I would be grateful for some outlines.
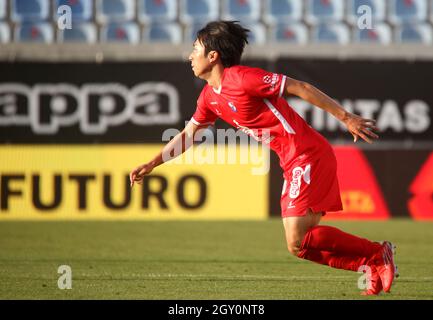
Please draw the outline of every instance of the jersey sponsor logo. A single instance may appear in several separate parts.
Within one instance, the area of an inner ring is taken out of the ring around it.
[[[311,180],[310,177],[311,165],[309,164],[304,168],[306,169],[302,169],[302,167],[295,167],[292,171],[292,180],[290,183],[289,197],[293,199],[297,198],[299,196],[301,187],[301,182],[303,179],[305,183],[310,184]]]
[[[229,102],[228,104],[230,108],[233,112],[237,112],[237,109],[233,102]]]
[[[272,79],[270,75],[267,75],[263,77],[263,82],[266,84],[270,84],[272,80]]]
[[[218,116],[222,115],[222,114],[219,110],[215,108],[215,111]]]
[[[64,127],[68,127],[78,124],[81,132],[85,134],[105,134],[110,127],[119,126],[125,123],[130,122],[137,125],[146,126],[158,124],[173,124],[178,122],[180,118],[179,101],[179,95],[177,89],[171,84],[164,82],[149,82],[145,83],[139,83],[130,89],[118,83],[100,83],[84,84],[79,87],[73,84],[65,83],[56,84],[42,83],[31,86],[19,83],[6,83],[0,84],[0,126],[29,126],[35,134],[56,134]]]
[[[261,131],[263,131],[261,135],[259,135],[259,130],[254,130],[244,126],[240,125],[239,122],[234,119],[233,118],[233,123],[235,123],[237,129],[241,130],[241,131],[255,139],[257,141],[267,144],[271,143],[275,137],[275,136],[270,135],[268,131],[264,132],[264,130]]]
[[[279,78],[278,74],[274,73],[271,75],[273,76],[269,75],[265,75],[263,78],[263,82],[266,84],[270,84],[269,90],[271,91],[274,90]]]

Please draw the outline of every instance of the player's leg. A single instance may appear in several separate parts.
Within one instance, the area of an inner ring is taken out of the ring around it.
[[[324,260],[333,256],[325,254],[330,253],[338,254],[339,256],[356,257],[364,258],[365,263],[375,255],[381,248],[380,244],[344,232],[334,227],[319,225],[323,213],[313,213],[309,208],[304,216],[291,216],[283,218],[287,247],[290,253],[299,257],[310,260],[320,254]],[[342,268],[345,269],[347,268],[343,264]]]
[[[304,216],[292,216],[283,218],[283,222],[285,233],[286,242],[288,251],[294,255],[298,255],[304,238],[308,231],[310,229],[318,225],[320,222],[322,214],[318,213],[317,214],[313,213],[309,208]]]
[[[363,266],[367,266],[364,270],[370,268],[369,289],[362,294],[378,294],[382,289],[382,283],[378,273],[376,271],[377,256],[380,256],[383,246],[378,243],[367,240],[344,232],[336,228],[328,226],[318,226],[323,213],[314,213],[309,209],[304,216],[286,217],[283,220],[287,245],[289,252],[301,258],[332,267],[346,270],[357,271]],[[390,279],[388,274],[384,279]]]
[[[335,157],[332,152],[322,156],[321,161],[313,161],[309,164],[297,163],[293,165],[294,169],[289,169],[286,174],[281,199],[282,214],[288,250],[297,257],[309,260],[336,268],[354,271],[358,271],[359,267],[366,265],[379,272],[383,281],[385,291],[389,288],[393,278],[393,272],[387,271],[395,268],[386,266],[393,265],[393,258],[390,252],[389,245],[385,246],[344,232],[334,227],[319,225],[323,210],[338,211],[342,209],[338,179],[336,173],[336,162]],[[306,179],[296,179],[295,171],[305,167],[304,176],[307,168],[310,168]],[[310,202],[314,202],[314,213],[310,208]]]

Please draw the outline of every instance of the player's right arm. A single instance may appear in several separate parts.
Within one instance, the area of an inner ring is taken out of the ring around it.
[[[206,93],[207,86],[205,86],[202,91],[197,101],[197,107],[195,113],[182,132],[178,134],[164,146],[164,148],[156,155],[154,159],[149,162],[139,166],[130,172],[130,180],[131,188],[135,182],[141,183],[145,175],[149,174],[154,168],[170,160],[175,158],[183,153],[193,144],[195,135],[198,130],[205,128],[214,123],[217,117],[207,106],[205,95]]]
[[[130,184],[132,188],[135,182],[140,184],[142,181],[145,175],[149,174],[154,168],[170,160],[175,158],[183,153],[192,145],[194,140],[193,138],[198,129],[202,127],[190,121],[185,127],[182,132],[178,133],[174,138],[167,143],[164,147],[152,160],[137,167],[130,172]]]

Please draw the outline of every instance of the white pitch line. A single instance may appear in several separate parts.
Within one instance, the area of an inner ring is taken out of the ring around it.
[[[330,275],[322,276],[276,276],[254,275],[232,275],[214,274],[210,275],[202,274],[174,274],[170,273],[164,274],[158,274],[152,273],[150,274],[141,275],[141,277],[158,278],[194,278],[217,279],[240,279],[263,280],[322,280],[326,279],[341,280],[353,279],[354,274],[346,276],[328,276]],[[401,276],[394,281],[402,280],[407,281],[411,281],[415,280],[420,281],[433,281],[433,277],[409,277]],[[363,274],[361,273],[357,273],[358,275]]]
[[[151,274],[147,274],[143,276],[153,278],[160,278],[164,277],[171,278],[207,278],[230,279],[247,279],[280,280],[307,279],[315,280],[319,279],[323,279],[323,277],[313,276],[294,276],[282,277],[276,276],[254,275],[235,275],[229,274],[231,275],[215,274],[170,274],[172,273],[164,274]],[[341,279],[350,279],[350,276],[335,276],[331,277],[326,278]]]

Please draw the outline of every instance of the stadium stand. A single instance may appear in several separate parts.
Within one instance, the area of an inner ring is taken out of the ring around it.
[[[33,42],[52,43],[54,39],[54,33],[51,24],[44,22],[26,22],[16,26],[15,32],[15,40],[25,42]]]
[[[138,43],[140,40],[140,33],[138,25],[132,22],[121,22],[119,23],[110,23],[105,26],[101,29],[101,40],[107,42],[124,42],[134,44]]]
[[[266,23],[271,25],[279,23],[283,23],[285,24],[295,22],[299,22],[302,18],[303,6],[303,2],[300,0],[268,0],[264,2],[264,6],[263,10],[264,14],[263,18]]]
[[[72,29],[58,30],[58,42],[63,43],[61,42],[74,43],[80,42],[85,43],[93,43],[97,42],[97,31],[96,26],[92,23],[75,23]]]
[[[308,29],[305,24],[299,23],[280,23],[271,29],[271,38],[273,42],[294,43],[300,44],[304,44],[308,42],[309,37],[308,36]]]
[[[267,36],[267,32],[265,27],[262,23],[256,22],[252,22],[250,23],[244,23],[245,28],[249,29],[250,31],[249,37],[248,39],[249,43],[254,44],[261,45],[265,43],[266,43]]]
[[[126,22],[134,20],[136,10],[135,5],[136,2],[133,0],[96,0],[96,13],[97,21],[103,24],[107,23]]]
[[[138,0],[138,18],[140,22],[145,24],[158,22],[158,23],[175,21],[177,19],[178,5],[178,1],[162,0]]]
[[[344,17],[344,4],[343,0],[309,0],[305,2],[307,3],[305,20],[310,24],[315,25],[324,23],[337,22],[341,22]]]
[[[373,29],[364,29],[354,28],[354,36],[353,38],[355,42],[362,43],[367,43],[384,44],[384,45],[392,43],[392,34],[391,29],[389,25],[384,23],[376,23]]]
[[[48,19],[49,13],[49,9],[50,5],[49,0],[13,0],[11,4],[11,15],[12,21],[17,22],[28,22],[43,21]]]
[[[204,24],[196,22],[198,23],[192,23],[187,25],[184,30],[184,42],[187,43],[191,43],[195,41],[197,31],[203,27],[203,25]]]
[[[79,22],[89,21],[93,19],[93,2],[90,0],[56,0],[54,4],[54,8],[59,8],[62,6],[70,6],[72,15],[72,20]],[[59,14],[58,10],[54,9],[54,19],[57,19],[62,13],[61,11]]]
[[[212,0],[180,0],[180,21],[185,24],[205,23],[207,21],[217,20],[219,17],[219,2]]]
[[[7,15],[6,0],[0,0],[0,20],[1,20],[5,19]]]
[[[223,0],[222,7],[222,18],[229,20],[237,20],[243,23],[250,22],[257,22],[260,20],[261,10],[261,6],[260,8],[261,1],[257,0]]]
[[[429,9],[430,13],[430,23],[432,23],[433,25],[433,0],[430,0],[430,11]]]
[[[409,23],[413,22],[417,23],[420,22],[424,22],[427,18],[427,11],[428,7],[427,4],[427,0],[390,0],[389,7],[389,21],[393,24],[398,25],[404,23]]]
[[[145,28],[143,32],[143,40],[147,42],[163,42],[167,43],[180,44],[182,41],[182,31],[179,25],[175,23],[154,23]]]
[[[10,40],[11,35],[10,33],[10,29],[8,24],[3,22],[0,22],[0,43],[8,43]]]
[[[268,42],[287,44],[305,44],[330,43],[342,45],[353,43],[372,43],[378,45],[409,43],[432,45],[433,15],[433,0],[223,0],[219,1],[209,0],[0,0],[0,40],[2,44],[13,42],[21,42],[61,43],[65,42],[84,43],[123,41],[134,43],[151,43],[160,42],[176,44],[187,44],[193,41],[197,30],[209,21],[220,19],[239,20],[252,31],[250,43],[261,44]],[[64,11],[58,12],[58,8],[65,5],[71,6],[73,30],[58,30],[57,21]],[[371,29],[359,29],[360,17],[365,17],[366,10],[357,10],[362,6],[368,6],[372,12]]]
[[[342,44],[348,44],[350,40],[350,30],[345,24],[341,23],[325,23],[318,25],[312,29],[311,40],[315,43]]]
[[[427,23],[422,24],[407,24],[400,26],[396,27],[395,34],[395,41],[398,43],[421,43],[427,45],[431,45],[432,43],[433,30],[431,25]]]
[[[358,19],[360,15],[365,13],[363,6],[367,6],[370,11],[371,9],[372,19],[373,22],[381,22],[385,21],[386,17],[386,2],[382,0],[347,0],[347,21],[352,25],[357,25]]]

